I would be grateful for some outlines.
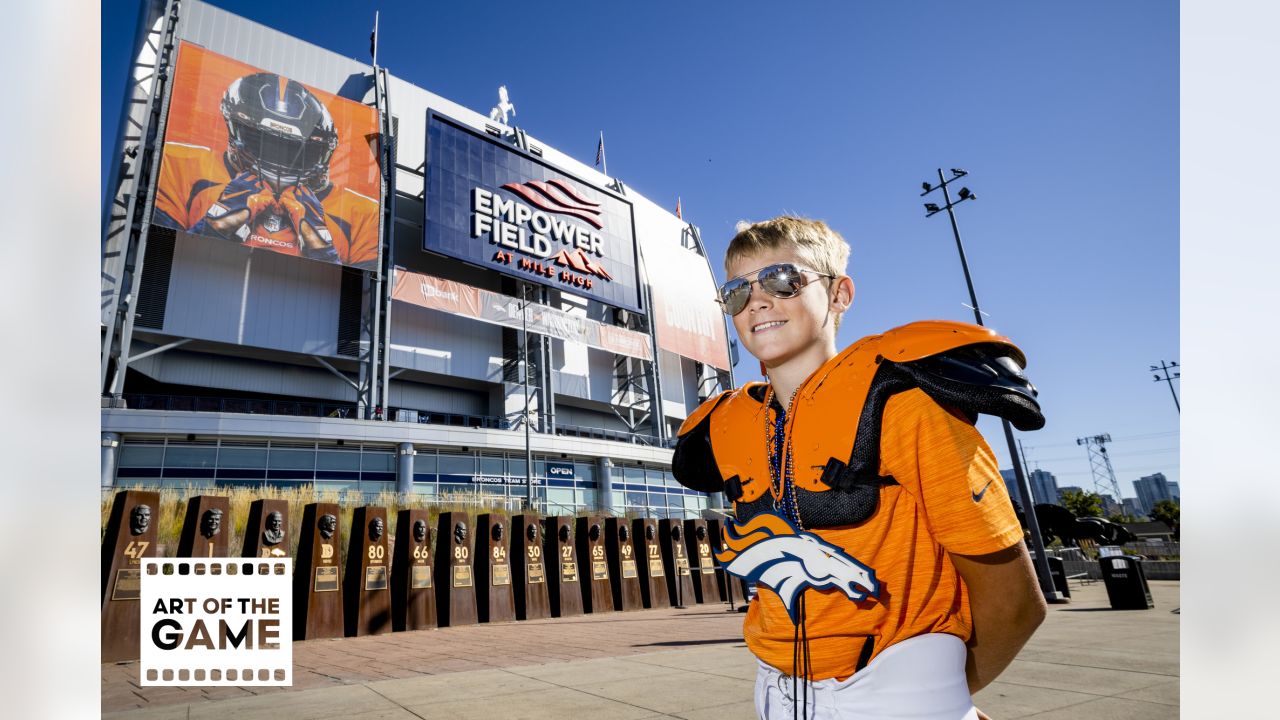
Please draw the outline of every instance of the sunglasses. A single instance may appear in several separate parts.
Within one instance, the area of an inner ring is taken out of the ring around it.
[[[778,263],[756,270],[756,280],[749,280],[744,279],[749,273],[730,280],[721,286],[718,301],[727,315],[734,316],[743,310],[748,304],[752,290],[752,286],[758,283],[763,291],[776,298],[787,299],[797,296],[809,283],[806,273],[833,279],[837,276],[799,267],[791,263]]]

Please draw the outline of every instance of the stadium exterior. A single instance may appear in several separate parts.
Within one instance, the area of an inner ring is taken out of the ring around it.
[[[557,515],[583,509],[666,517],[693,516],[723,501],[681,488],[670,476],[672,438],[681,421],[709,395],[732,385],[727,330],[713,302],[715,284],[696,229],[609,176],[544,144],[523,130],[448,101],[376,67],[347,58],[195,0],[146,6],[139,27],[140,50],[124,108],[118,164],[103,220],[102,487],[308,485],[366,494],[391,490],[438,498],[459,493],[495,496],[514,509],[527,497],[526,457],[531,457],[535,508]],[[368,136],[377,206],[378,258],[362,264],[325,262],[217,240],[162,225],[157,205],[161,161],[184,96],[174,92],[179,54],[206,51],[374,109],[381,132]],[[527,187],[548,188],[536,178],[558,178],[568,210],[540,212],[539,197],[521,198],[517,182],[498,185],[505,172],[521,172]],[[557,266],[534,239],[554,226],[570,257]]]

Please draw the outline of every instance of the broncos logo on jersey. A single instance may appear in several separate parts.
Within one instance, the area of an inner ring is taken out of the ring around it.
[[[794,624],[799,622],[797,600],[805,589],[836,588],[854,602],[879,595],[879,585],[873,569],[861,563],[840,548],[825,541],[813,533],[798,530],[783,517],[770,513],[760,513],[741,526],[731,520],[726,521],[723,532],[725,549],[715,555],[728,572],[773,590],[781,599]]]

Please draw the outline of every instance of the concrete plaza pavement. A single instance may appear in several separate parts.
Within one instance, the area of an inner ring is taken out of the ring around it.
[[[294,643],[294,685],[290,688],[140,688],[137,662],[102,665],[103,718],[254,720],[353,718],[375,720],[478,718],[527,719],[581,717],[593,720],[667,718],[731,720],[756,718],[751,700],[756,663],[741,640],[741,616],[720,603],[677,610],[653,610]],[[992,717],[1049,720],[1085,717],[1131,720],[1177,718],[1179,700],[1179,582],[1152,581],[1155,609],[1111,611],[1103,584],[1072,585],[1072,603],[1050,606],[1047,620],[1000,678],[977,695],[976,704]]]

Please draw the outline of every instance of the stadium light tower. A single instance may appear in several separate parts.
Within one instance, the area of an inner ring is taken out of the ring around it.
[[[1172,379],[1180,378],[1180,371],[1174,371],[1171,376],[1169,371],[1174,368],[1180,367],[1176,361],[1170,361],[1166,364],[1165,360],[1160,360],[1160,366],[1153,365],[1149,366],[1150,371],[1154,372],[1158,371],[1163,372],[1164,376],[1157,374],[1154,375],[1154,382],[1166,381],[1169,385],[1170,390],[1178,413],[1180,414],[1180,404],[1176,392],[1173,387],[1172,383]]]
[[[1026,499],[1029,506],[1024,512],[1031,535],[1031,542],[1034,553],[1033,560],[1041,590],[1046,600],[1051,603],[1064,603],[1069,601],[1055,589],[1034,507],[1034,502],[1009,421],[1001,417],[1002,426],[1013,465],[1020,496]],[[926,181],[922,183],[921,198],[941,189],[945,203],[943,208],[934,203],[924,203],[927,218],[945,210],[948,214],[958,250],[976,324],[984,327],[980,308],[972,280],[953,208],[964,201],[976,200],[976,195],[967,187],[961,187],[957,193],[959,198],[953,202],[948,186],[967,175],[966,170],[951,168],[951,177],[945,177],[942,168],[937,168],[938,182],[936,186]]]
[[[1111,493],[1118,501],[1122,501],[1120,490],[1105,444],[1111,441],[1111,436],[1107,433],[1077,439],[1077,444],[1086,446],[1089,457],[1095,490],[1098,494]]]

